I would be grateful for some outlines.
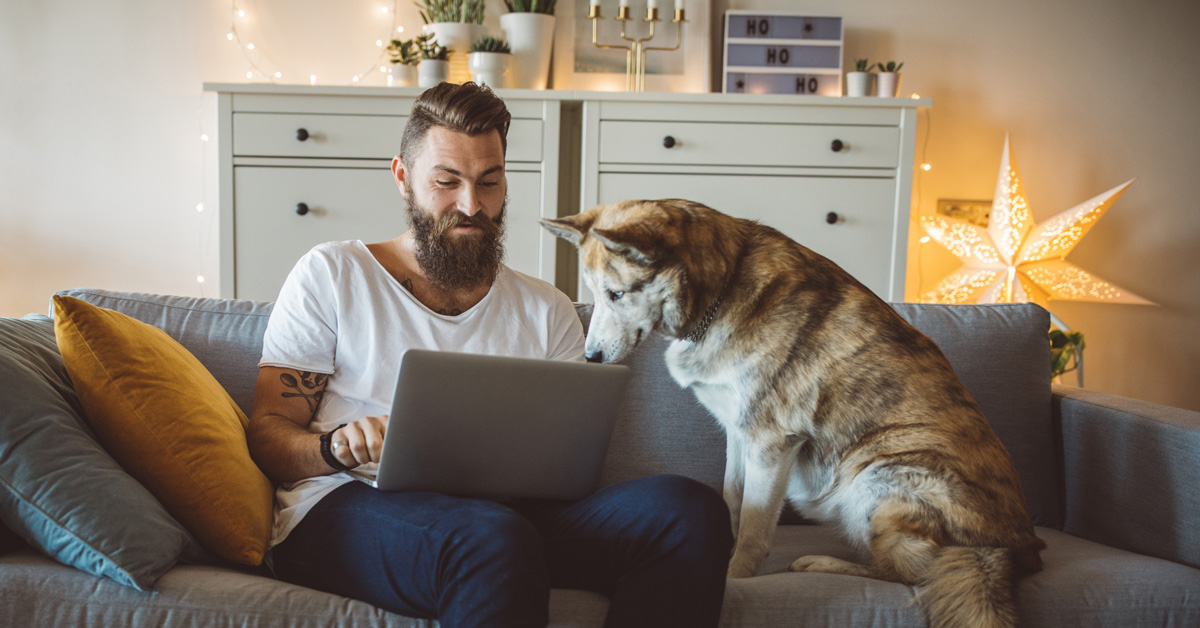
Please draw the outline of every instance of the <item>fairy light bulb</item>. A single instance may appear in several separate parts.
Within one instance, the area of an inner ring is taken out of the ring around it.
[[[197,213],[202,213],[204,210],[204,203],[202,202],[197,204],[196,209]]]
[[[247,49],[249,50],[253,50],[255,49],[255,45],[252,43],[248,43],[247,45]]]
[[[282,76],[281,72],[277,71],[274,74],[275,78],[281,78]]]
[[[210,138],[207,134],[203,133],[200,136],[200,140],[203,142],[208,142]]]
[[[377,40],[376,43],[377,47],[382,47],[383,45],[383,41],[381,40]]]
[[[310,85],[315,85],[317,78],[316,74],[312,74],[311,76],[310,74]]]
[[[253,74],[252,71],[248,71],[246,74],[246,78],[248,79],[252,79],[253,78]]]
[[[355,75],[352,80],[354,83],[358,83],[360,79],[361,78],[357,75]]]
[[[927,163],[923,163],[922,165],[921,163],[921,169],[925,171],[930,171],[932,167],[931,164]]]
[[[396,30],[397,33],[403,33],[404,31],[404,27],[402,26],[398,26]]]
[[[227,34],[227,40],[232,41],[234,38],[234,34],[231,32]]]
[[[381,13],[386,14],[388,13],[388,8],[386,7],[381,7]]]
[[[205,277],[202,275],[198,275],[196,278],[197,283],[203,284],[205,281]]]
[[[238,14],[239,17],[245,17],[245,11],[243,10],[238,10],[237,14]]]

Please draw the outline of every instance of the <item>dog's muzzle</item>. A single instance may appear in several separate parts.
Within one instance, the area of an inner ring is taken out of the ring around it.
[[[585,353],[585,358],[587,362],[592,363],[603,363],[603,355],[602,351],[592,351]]]

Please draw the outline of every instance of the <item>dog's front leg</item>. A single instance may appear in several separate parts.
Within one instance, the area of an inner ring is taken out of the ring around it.
[[[752,577],[768,552],[783,503],[787,480],[794,457],[789,454],[792,450],[748,441],[743,445],[744,475],[745,479],[736,546],[728,571],[728,578]]]
[[[738,433],[730,432],[726,434],[727,446],[727,455],[724,478],[723,495],[731,514],[732,533],[734,538],[738,538],[740,517],[743,499],[743,493],[745,482],[745,439]]]

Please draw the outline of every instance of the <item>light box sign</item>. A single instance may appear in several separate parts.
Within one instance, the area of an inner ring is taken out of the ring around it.
[[[723,92],[730,93],[795,94],[841,96],[843,31],[842,18],[809,16],[796,13],[778,13],[766,14],[758,11],[730,10],[725,13],[725,34]]]

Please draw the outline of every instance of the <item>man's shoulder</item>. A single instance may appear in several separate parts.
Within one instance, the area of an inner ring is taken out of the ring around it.
[[[496,278],[504,285],[507,291],[526,302],[531,301],[543,302],[549,305],[558,304],[570,304],[570,299],[562,292],[552,284],[539,278],[531,276],[506,266],[502,266],[500,275]]]

